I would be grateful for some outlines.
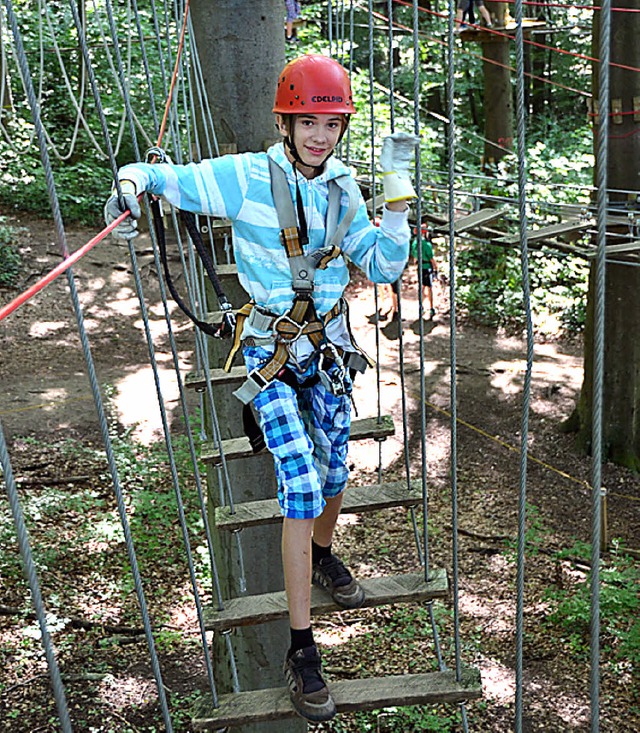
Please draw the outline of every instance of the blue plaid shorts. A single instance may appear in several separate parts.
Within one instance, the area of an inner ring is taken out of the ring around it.
[[[323,512],[326,498],[337,496],[345,489],[349,474],[347,456],[351,417],[350,394],[336,396],[319,382],[299,390],[299,394],[289,385],[276,378],[256,396],[253,403],[258,415],[267,448],[273,454],[278,484],[278,499],[283,515],[288,518],[308,519],[317,517]],[[262,347],[246,347],[242,350],[248,372],[263,365],[271,359],[271,353]],[[302,382],[317,373],[318,361],[316,357],[303,374],[290,367],[298,380]],[[349,381],[347,392],[352,391]]]

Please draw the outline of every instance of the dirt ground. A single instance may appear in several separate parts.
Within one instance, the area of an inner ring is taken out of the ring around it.
[[[518,493],[521,482],[522,391],[526,350],[522,339],[461,322],[457,330],[457,442],[459,509],[460,612],[464,662],[481,668],[485,701],[469,705],[470,730],[512,731],[515,682],[515,565],[507,547],[517,534]],[[572,411],[583,379],[580,342],[551,341],[536,344],[529,421],[529,459],[526,477],[527,500],[533,525],[525,575],[524,718],[526,731],[586,731],[589,727],[588,661],[570,647],[565,634],[548,631],[545,589],[565,587],[584,571],[584,565],[556,559],[555,552],[589,540],[591,520],[590,462],[559,427]],[[405,275],[402,342],[397,324],[384,321],[375,335],[373,288],[358,281],[351,288],[352,322],[361,345],[372,355],[379,349],[379,371],[371,370],[357,385],[355,401],[361,416],[376,414],[379,379],[381,412],[394,414],[397,435],[381,447],[384,480],[400,477],[405,469],[401,384],[405,385],[409,460],[414,477],[419,477],[423,463],[420,402],[424,399],[424,464],[429,495],[429,556],[431,564],[451,569],[450,428],[450,338],[446,289],[436,288],[438,316],[419,326],[416,275],[411,268]],[[43,448],[64,438],[90,445],[99,443],[98,426],[66,277],[62,276],[0,323],[2,349],[0,353],[0,419],[16,475],[25,475],[36,454],[43,460]],[[145,335],[126,247],[107,241],[97,246],[73,268],[99,385],[111,385],[120,425],[134,426],[137,437],[145,442],[160,436],[160,421]],[[376,514],[354,528],[348,518],[341,524],[337,540],[355,572],[363,576],[415,570],[420,567],[405,514],[395,510]],[[178,395],[152,256],[142,238],[137,248],[154,347],[170,422],[180,431]],[[637,681],[623,661],[606,660],[602,668],[601,731],[640,731],[640,705]],[[603,484],[608,492],[608,536],[632,548],[640,545],[640,480],[616,466],[603,466]],[[25,264],[19,288],[23,291],[60,261],[51,222],[16,218],[11,222],[26,229],[18,236]],[[359,675],[385,672],[386,651],[355,646],[362,656],[357,663],[338,647],[329,655],[336,677],[357,666]],[[10,716],[12,695],[0,709],[0,731],[53,731],[48,687],[41,684],[30,687],[29,696],[42,696],[43,719],[24,728]],[[148,730],[139,711],[133,714],[115,691],[105,708],[105,720],[122,718],[122,727],[90,727],[85,731]],[[376,479],[378,446],[353,444],[353,482]],[[192,328],[170,304],[182,374],[193,368]],[[360,623],[388,628],[385,611],[373,611],[362,619],[340,621],[353,631]],[[0,632],[8,638],[19,632],[23,619],[8,614],[0,620]],[[96,232],[75,228],[67,232],[70,251],[86,243]],[[128,650],[130,669],[146,667],[146,648],[141,643]],[[17,695],[21,675],[4,661],[5,684]],[[337,621],[320,620],[321,643],[331,645]],[[343,716],[342,728],[326,726],[317,730],[364,731],[353,716]],[[441,620],[445,648],[450,650],[453,632],[449,615]],[[11,607],[17,602],[10,587],[2,583],[0,606]],[[18,291],[0,289],[0,304],[10,301]],[[399,370],[399,345],[403,345],[404,379]],[[421,728],[407,722],[406,731],[449,728]],[[60,465],[61,479],[75,468]],[[401,730],[380,722],[378,730]]]

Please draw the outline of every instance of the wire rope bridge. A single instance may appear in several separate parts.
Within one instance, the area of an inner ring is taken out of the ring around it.
[[[173,364],[177,374],[179,397],[192,463],[213,580],[205,603],[197,578],[154,343],[135,247],[129,242],[129,253],[156,390],[189,573],[208,684],[193,715],[192,726],[199,731],[260,724],[271,730],[299,730],[307,724],[296,718],[285,687],[263,683],[279,679],[287,608],[283,587],[263,588],[257,583],[267,555],[278,556],[278,511],[272,462],[268,454],[254,454],[248,439],[241,436],[232,390],[245,376],[244,366],[223,373],[221,343],[194,329],[195,372],[181,377],[161,252],[155,231],[150,231]],[[135,0],[126,3],[126,20],[115,14],[110,0],[92,5],[91,26],[72,0],[68,9],[82,55],[81,89],[70,89],[63,50],[53,44],[77,114],[68,151],[55,144],[42,119],[43,87],[33,84],[39,70],[30,67],[12,0],[2,0],[2,30],[14,40],[11,49],[3,45],[2,102],[6,108],[8,56],[22,81],[33,127],[32,139],[40,150],[62,262],[48,276],[0,311],[3,319],[56,277],[66,275],[140,609],[165,730],[174,730],[123,492],[80,301],[71,266],[109,233],[109,227],[78,252],[69,253],[50,156],[64,160],[71,154],[79,128],[85,127],[89,90],[102,133],[90,137],[117,177],[116,155],[126,130],[139,161],[150,144],[167,147],[177,162],[204,158],[221,154],[205,89],[188,2],[155,2],[147,12],[155,32],[149,41]],[[406,507],[409,514],[421,572],[364,579],[368,607],[400,603],[425,603],[428,609],[437,671],[331,682],[331,689],[339,712],[441,702],[460,705],[462,727],[468,729],[465,703],[481,696],[479,670],[463,665],[460,640],[456,447],[456,383],[451,379],[451,571],[431,564],[428,528],[429,504],[426,454],[423,305],[420,300],[420,476],[411,476],[409,448],[409,423],[402,329],[399,334],[398,365],[401,386],[402,426],[382,412],[380,365],[375,376],[377,399],[369,401],[374,414],[354,420],[351,441],[378,441],[377,483],[353,487],[347,492],[343,512],[360,514],[391,507]],[[0,424],[0,457],[2,476],[41,634],[62,731],[72,731],[71,717],[57,660],[5,435]],[[466,230],[477,230],[500,216],[494,212],[477,213],[465,221],[456,220],[454,205],[455,136],[454,111],[454,4],[450,7],[447,50],[449,72],[448,211],[437,222],[449,239],[451,315],[451,374],[456,375],[454,238]],[[522,730],[522,662],[527,423],[532,355],[531,317],[527,312],[529,350],[524,391],[518,556],[515,729]],[[175,211],[168,214],[191,310],[212,323],[222,318],[212,302],[212,293],[190,238],[184,236]],[[519,233],[507,243],[520,243],[527,305],[527,240],[524,140],[522,1],[516,0],[514,9],[518,91]],[[233,261],[230,225],[222,220],[198,221],[217,271],[233,304],[244,302]],[[352,63],[354,2],[328,3],[329,51],[348,66]],[[450,596],[454,613],[454,660],[450,669],[441,651],[432,603]],[[403,480],[384,480],[382,443],[401,427],[404,470]],[[123,115],[115,134],[106,120],[99,82],[116,85],[123,103]],[[187,407],[187,388],[200,394],[201,433],[207,438],[200,454]],[[370,107],[371,158],[368,189],[375,202],[374,148],[377,133],[373,102]],[[313,588],[312,614],[326,614],[338,610],[326,594]],[[148,59],[155,54],[162,70],[161,92],[166,105],[162,116],[157,104],[158,85],[151,77]],[[146,131],[135,112],[142,89],[156,129]],[[40,32],[55,35],[48,2],[39,0]],[[373,70],[374,8],[369,0],[368,9],[371,95],[374,88]],[[414,76],[418,80],[418,3],[413,2]],[[104,53],[112,78],[98,80],[92,58]],[[143,69],[131,69],[131,43],[140,46]],[[390,49],[393,43],[393,7],[388,0],[387,17]],[[389,101],[392,128],[396,101],[390,68]],[[413,108],[416,133],[420,131],[418,84]],[[594,721],[597,717],[597,672],[592,691]],[[418,200],[416,222],[427,219]],[[416,184],[421,187],[421,163],[416,161]],[[349,158],[350,139],[343,141],[343,157]],[[91,54],[88,37],[100,47]],[[206,463],[206,475],[201,474],[198,461]],[[604,232],[599,256],[604,258]],[[11,133],[2,120],[4,137]],[[597,586],[594,593],[597,618]]]

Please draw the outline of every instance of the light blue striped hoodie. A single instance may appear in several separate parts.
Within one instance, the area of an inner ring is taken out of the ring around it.
[[[273,158],[286,172],[292,196],[295,202],[295,176],[291,163],[287,160],[282,143],[277,143],[265,153],[247,153],[220,157],[182,166],[170,164],[130,164],[119,170],[119,178],[133,180],[139,193],[144,190],[163,197],[170,203],[185,210],[229,219],[232,223],[234,254],[241,284],[257,304],[279,314],[289,309],[292,303],[291,275],[284,248],[280,242],[278,221],[271,191],[267,155]],[[410,234],[406,213],[384,210],[381,227],[372,226],[363,199],[342,245],[342,250],[374,283],[395,282],[402,272],[408,257]],[[351,172],[344,164],[332,157],[326,162],[324,173],[311,180],[298,176],[309,234],[309,252],[324,245],[329,180]],[[341,296],[349,280],[347,266],[342,257],[330,262],[328,268],[316,272],[314,296],[317,312],[322,315],[330,310]],[[348,207],[347,194],[343,193],[341,217]]]
[[[292,278],[284,248],[280,241],[278,220],[272,194],[267,156],[273,158],[286,173],[292,197],[295,202],[296,175],[285,154],[283,143],[277,143],[266,152],[229,155],[186,165],[162,164],[130,164],[119,170],[119,178],[134,181],[139,192],[146,191],[162,196],[171,204],[183,210],[230,219],[233,230],[233,247],[240,283],[257,305],[281,315],[291,307],[293,299]],[[384,209],[380,228],[370,222],[364,201],[360,195],[360,206],[342,243],[343,253],[375,283],[393,282],[400,277],[408,258],[410,234],[407,213]],[[297,174],[309,233],[308,252],[324,246],[329,180],[351,172],[344,164],[332,157],[326,163],[322,174],[311,180]],[[318,314],[324,315],[339,301],[349,280],[348,268],[344,258],[340,257],[329,263],[325,270],[317,270],[315,276],[314,301]],[[340,220],[348,206],[347,193],[342,193]]]

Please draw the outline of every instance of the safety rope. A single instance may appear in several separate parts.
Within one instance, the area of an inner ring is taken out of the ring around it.
[[[217,706],[217,694],[211,658],[209,653],[202,605],[195,570],[189,535],[184,514],[182,494],[173,451],[173,447],[159,376],[144,294],[133,243],[129,241],[129,253],[133,268],[135,286],[141,310],[150,362],[152,368],[171,473],[185,551],[201,638],[203,654],[213,704]],[[174,363],[177,369],[177,377],[180,388],[180,396],[186,423],[188,425],[188,412],[185,395],[181,385],[177,348],[172,333],[171,319],[162,277],[158,249],[158,243],[151,229],[151,236],[158,277],[161,288],[161,295]],[[106,7],[112,38],[116,52],[119,78],[123,77],[122,61],[118,51],[118,37],[110,1],[107,0]],[[127,111],[135,155],[140,160],[140,151],[137,144],[133,119],[129,113],[131,102],[127,89],[123,84],[122,91]],[[199,491],[200,496],[203,500],[202,511],[206,513],[203,491]],[[145,198],[145,207],[149,218],[149,205]],[[197,461],[193,465],[194,473],[198,474]],[[167,109],[171,104],[171,100],[167,99]],[[230,661],[235,664],[233,654]],[[192,454],[195,459],[195,449]],[[190,441],[192,437],[189,431]]]
[[[592,393],[592,482],[591,574],[590,623],[590,708],[591,716],[590,727],[591,733],[598,733],[600,725],[600,569],[602,488],[601,481],[602,457],[602,423],[603,407],[606,269],[605,261],[608,200],[607,184],[608,180],[609,125],[610,121],[609,115],[603,115],[600,120],[597,139],[597,203],[598,217],[597,256],[595,262],[595,292],[593,350],[594,355]],[[611,6],[611,0],[603,0],[600,15],[599,55],[602,60],[599,70],[599,109],[609,110],[610,100]]]
[[[518,501],[518,522],[516,596],[516,647],[515,670],[516,683],[515,698],[515,733],[522,733],[524,613],[525,546],[526,542],[526,510],[529,421],[534,345],[529,276],[527,217],[526,114],[524,91],[524,44],[522,0],[516,0],[515,7],[516,33],[515,41],[516,59],[516,114],[520,248],[521,272],[526,328],[526,364],[522,394],[521,432],[520,437],[520,467]]]

